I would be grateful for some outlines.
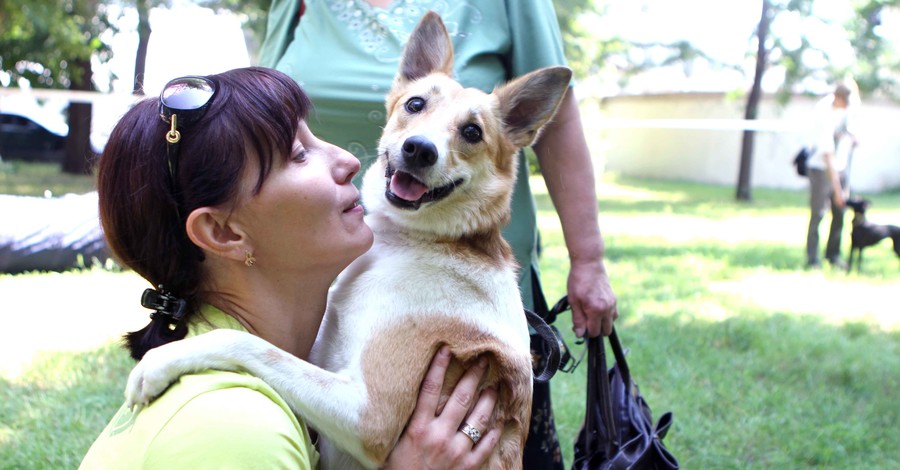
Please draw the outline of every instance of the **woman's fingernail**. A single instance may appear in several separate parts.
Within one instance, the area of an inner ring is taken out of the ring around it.
[[[438,354],[444,357],[449,357],[450,355],[450,349],[448,345],[444,345],[439,349]]]
[[[485,368],[487,365],[487,358],[483,356],[479,358],[478,362],[478,366],[482,368]]]

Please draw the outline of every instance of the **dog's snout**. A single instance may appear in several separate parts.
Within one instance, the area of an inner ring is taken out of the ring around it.
[[[413,168],[422,168],[434,165],[437,161],[438,153],[436,146],[429,140],[422,136],[414,136],[405,140],[402,146],[402,153],[404,161]]]

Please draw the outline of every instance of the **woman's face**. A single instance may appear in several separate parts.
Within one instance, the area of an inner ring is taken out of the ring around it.
[[[351,154],[314,136],[305,123],[301,122],[289,158],[274,157],[272,169],[257,195],[248,197],[237,207],[231,217],[240,219],[249,236],[257,266],[284,269],[334,268],[341,270],[370,248],[374,235],[363,219],[363,209],[359,202],[359,192],[352,183],[352,178],[361,169],[358,160]],[[243,177],[244,194],[249,194],[256,183],[258,169],[249,169]]]

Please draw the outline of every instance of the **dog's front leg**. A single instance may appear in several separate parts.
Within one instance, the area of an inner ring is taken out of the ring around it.
[[[150,350],[131,372],[125,391],[126,405],[147,404],[181,376],[207,369],[211,369],[248,372],[264,381],[278,392],[296,414],[301,415],[308,424],[368,467],[375,468],[378,464],[367,456],[359,436],[359,420],[367,401],[367,395],[364,384],[348,376],[327,371],[294,356],[253,335],[235,330],[219,329],[202,335],[170,343]]]

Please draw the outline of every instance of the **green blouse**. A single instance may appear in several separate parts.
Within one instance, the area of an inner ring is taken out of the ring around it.
[[[466,86],[488,91],[512,78],[542,67],[565,64],[556,15],[551,0],[396,0],[386,9],[372,7],[364,0],[273,0],[269,14],[267,36],[260,52],[259,64],[281,70],[297,80],[314,101],[315,111],[309,120],[309,126],[318,137],[347,149],[361,160],[364,169],[377,157],[376,147],[385,119],[384,98],[396,73],[404,46],[411,32],[426,11],[432,10],[441,15],[453,40],[457,79]],[[512,246],[521,267],[520,284],[526,305],[531,305],[531,288],[528,267],[536,264],[536,211],[528,180],[527,164],[521,155],[517,185],[513,199],[513,218],[503,234]],[[305,2],[302,17],[297,13]]]

